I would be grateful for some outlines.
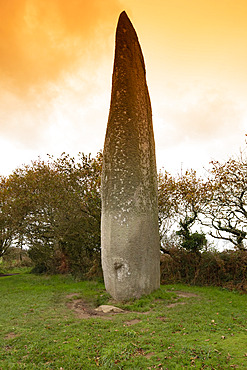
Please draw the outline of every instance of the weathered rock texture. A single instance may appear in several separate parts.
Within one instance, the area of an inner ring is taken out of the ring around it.
[[[119,18],[116,34],[116,43],[112,87],[111,103],[104,148],[102,183],[102,240],[102,263],[106,290],[117,300],[123,300],[147,294],[159,287],[160,281],[160,261],[158,223],[157,192],[157,184],[154,137],[153,133],[151,105],[146,80],[146,74],[143,56],[136,33],[126,13],[122,12]]]

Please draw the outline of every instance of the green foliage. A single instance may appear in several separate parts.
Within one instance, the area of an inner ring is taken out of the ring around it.
[[[188,236],[188,238],[184,238],[182,242],[181,246],[187,250],[190,250],[194,252],[197,252],[203,249],[207,244],[207,240],[204,234],[195,232]],[[178,234],[179,236],[179,231]]]
[[[182,247],[189,251],[196,253],[200,252],[201,250],[207,246],[207,240],[204,233],[199,233],[197,232],[191,233],[189,229],[187,224],[185,223],[180,222],[181,229],[176,232],[177,235],[181,237],[181,247]]]

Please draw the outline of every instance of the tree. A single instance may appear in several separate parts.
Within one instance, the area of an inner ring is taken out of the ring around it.
[[[244,244],[247,234],[247,159],[241,155],[238,159],[230,158],[227,162],[221,163],[217,161],[212,161],[211,163],[212,167],[209,172],[208,189],[208,207],[204,210],[205,220],[202,221],[204,225],[211,227],[210,235],[215,238],[229,241],[234,244],[235,247],[241,250],[247,250]]]
[[[176,234],[181,238],[181,246],[192,251],[198,251],[206,245],[206,236],[202,233],[192,232],[192,228],[198,223],[205,207],[207,203],[207,183],[201,178],[197,177],[196,171],[191,170],[174,177],[166,172],[164,174],[160,173],[159,176],[159,205],[160,223],[173,225],[176,224],[179,229]],[[168,231],[168,227],[164,225],[162,230]],[[171,224],[171,218],[173,221]]]
[[[78,274],[87,272],[93,264],[94,258],[99,258],[100,248],[100,178],[102,158],[102,154],[98,153],[96,158],[79,153],[77,160],[63,153],[61,157],[55,160],[51,156],[47,162],[38,160],[27,166],[17,169],[7,180],[7,188],[10,195],[6,204],[5,219],[10,209],[16,226],[12,233],[12,239],[15,234],[18,243],[24,243],[29,249],[29,254],[39,270],[54,271],[60,270],[71,271]]]
[[[0,179],[0,257],[1,257],[6,253],[12,242],[14,234],[14,227],[12,223],[10,212],[10,211],[6,205],[7,205],[7,199],[8,195],[7,193],[6,178],[2,177]]]
[[[19,184],[14,184],[16,185],[13,189],[13,182],[11,178],[1,177],[0,180],[0,256],[5,254],[10,246],[15,245],[21,248],[22,235],[21,228],[22,222],[25,217],[27,209],[25,203],[24,205],[22,201],[22,197],[18,196],[20,187]],[[18,194],[15,193],[18,188]]]
[[[160,171],[158,175],[158,206],[159,228],[160,237],[161,241],[166,238],[176,219],[176,213],[174,205],[174,195],[176,184],[175,179],[166,171],[162,172]]]
[[[78,162],[68,156],[65,155],[53,163],[60,176],[61,186],[64,190],[64,201],[58,215],[59,221],[59,226],[58,230],[60,237],[60,242],[63,251],[69,258],[70,264],[74,271],[81,271],[83,266],[91,265],[94,258],[98,258],[100,254],[100,235],[101,213],[100,182],[100,178],[102,166],[102,153],[98,153],[95,159],[80,153]]]

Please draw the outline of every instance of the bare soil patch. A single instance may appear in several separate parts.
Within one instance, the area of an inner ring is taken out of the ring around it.
[[[127,326],[130,326],[138,323],[142,321],[139,319],[134,319],[130,320],[123,323]]]
[[[198,295],[197,294],[183,291],[170,291],[168,292],[172,292],[176,294],[177,294],[177,298],[175,298],[175,301],[180,298],[185,298],[198,297]],[[179,305],[183,305],[187,303],[188,302],[175,302],[170,304],[169,305],[168,303],[167,308],[171,308],[176,306]]]
[[[73,311],[77,317],[83,319],[87,319],[93,317],[103,317],[106,315],[101,312],[96,312],[89,304],[84,301],[80,299],[76,299],[67,303],[66,302],[66,306]]]
[[[168,292],[172,292],[176,294],[180,297],[187,298],[194,297],[198,297],[198,295],[197,294],[183,291],[170,291]]]
[[[74,298],[72,297],[77,297],[79,300],[80,294],[78,293],[71,293],[67,295],[66,298],[69,299]]]
[[[4,339],[8,339],[6,340],[11,339],[15,338],[19,335],[13,332],[11,332],[7,334],[4,338]]]
[[[146,354],[145,353],[145,357],[148,359],[149,359],[156,354],[154,353],[156,352],[150,352]]]
[[[97,308],[93,308],[89,303],[81,299],[74,299],[66,303],[66,306],[73,311],[78,318],[84,319],[93,318],[91,317],[97,318],[110,319],[114,316],[118,314],[122,313],[125,311],[118,309],[116,306],[116,310],[112,309],[106,310],[101,310],[100,308],[101,306]],[[66,298],[75,298],[80,295],[76,293],[72,293],[68,295],[67,294]],[[110,308],[114,306],[109,306],[109,308]]]
[[[166,306],[167,308],[171,308],[176,306],[179,305],[184,305],[187,303],[185,302],[174,302],[176,303],[172,303]]]
[[[156,318],[164,322],[165,321],[167,320],[167,317],[163,316],[160,316]]]

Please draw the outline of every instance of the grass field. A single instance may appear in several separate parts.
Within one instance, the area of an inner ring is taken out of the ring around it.
[[[1,304],[0,309],[0,369],[98,369],[188,369],[192,368],[203,369],[247,369],[247,296],[214,287],[195,287],[180,285],[164,285],[156,292],[139,300],[119,305],[109,299],[101,282],[76,282],[71,276],[39,276],[28,273],[12,276],[0,277]],[[92,315],[94,307],[108,303],[125,309],[124,313],[101,316]],[[72,310],[77,307],[77,311]]]

